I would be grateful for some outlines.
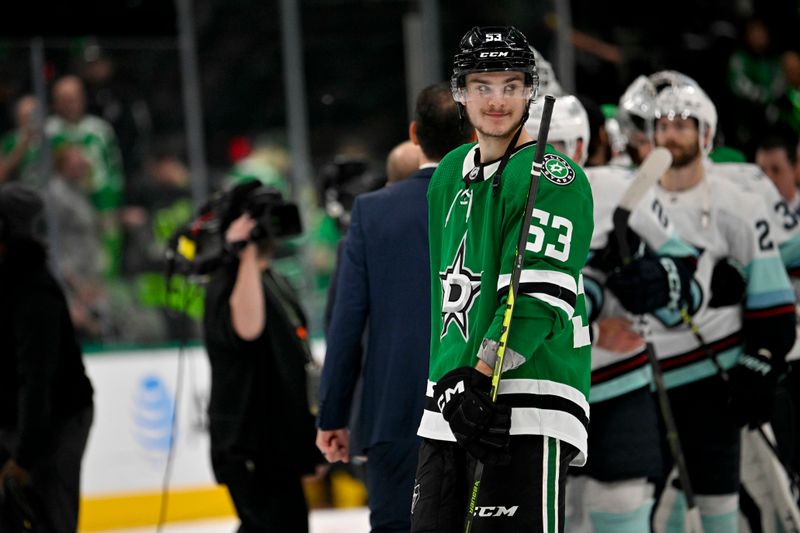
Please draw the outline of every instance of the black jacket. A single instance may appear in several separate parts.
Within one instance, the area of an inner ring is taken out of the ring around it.
[[[223,266],[215,275],[207,287],[204,322],[205,343],[211,366],[211,394],[209,408],[212,464],[218,481],[224,482],[226,465],[244,459],[255,460],[266,459],[273,468],[299,473],[309,473],[322,459],[315,446],[315,425],[308,403],[305,365],[308,359],[308,349],[302,338],[305,319],[286,281],[273,272],[265,273],[266,325],[261,337],[248,342],[238,337],[232,326],[229,300],[236,278],[238,263]],[[283,288],[278,295],[274,294],[276,287]]]
[[[44,247],[36,242],[27,240],[8,242],[8,252],[0,262],[0,427],[17,431],[20,439],[15,461],[28,470],[49,452],[54,432],[62,421],[92,405],[93,401],[93,389],[84,369],[81,351],[70,317],[64,293],[48,269]]]

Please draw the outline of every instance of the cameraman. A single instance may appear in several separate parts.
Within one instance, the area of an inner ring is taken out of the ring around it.
[[[314,446],[315,430],[307,399],[305,365],[310,355],[306,341],[305,317],[288,282],[269,267],[278,242],[263,215],[256,221],[246,209],[225,228],[226,249],[232,250],[229,259],[215,273],[207,289],[203,324],[206,348],[210,358],[212,383],[209,410],[212,464],[217,480],[227,486],[241,522],[239,533],[278,531],[308,532],[308,512],[301,481],[302,476],[313,472],[316,465],[324,462]]]

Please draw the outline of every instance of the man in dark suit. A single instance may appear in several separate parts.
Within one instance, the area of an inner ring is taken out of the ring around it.
[[[417,98],[414,121],[409,126],[410,140],[421,147],[420,169],[406,180],[356,198],[341,260],[320,390],[317,445],[329,461],[349,462],[351,453],[367,455],[367,485],[372,533],[409,531],[410,512],[419,441],[416,433],[423,407],[430,339],[430,272],[427,230],[427,187],[436,164],[447,152],[471,139],[472,131],[460,119],[447,84],[437,84],[425,88]],[[356,419],[363,447],[351,451],[348,424],[356,382],[363,372],[362,398]],[[362,359],[362,339],[366,328],[368,342],[365,355]]]

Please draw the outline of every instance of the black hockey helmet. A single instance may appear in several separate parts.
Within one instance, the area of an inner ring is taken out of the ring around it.
[[[525,86],[531,89],[520,123],[503,156],[492,182],[493,196],[499,191],[502,173],[519,138],[528,117],[530,107],[538,95],[539,81],[534,53],[523,33],[512,26],[495,26],[479,27],[475,26],[463,36],[459,45],[459,51],[454,57],[451,90],[460,116],[463,120],[466,114],[464,109],[465,97],[466,76],[471,73],[480,72],[511,71],[523,73]]]
[[[533,86],[533,99],[538,91],[539,80],[534,55],[524,34],[512,26],[497,26],[479,27],[475,26],[462,37],[459,46],[459,51],[455,54],[453,64],[453,73],[451,79],[451,87],[454,92],[458,89],[465,86],[465,78],[467,74],[477,72],[506,71],[519,71],[525,73],[525,84]]]

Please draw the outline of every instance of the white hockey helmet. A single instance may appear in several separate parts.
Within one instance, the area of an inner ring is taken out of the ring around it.
[[[652,127],[655,115],[656,89],[651,80],[641,74],[627,88],[619,100],[616,117],[622,132],[629,139],[634,131],[639,131],[644,133],[651,139]]]
[[[584,164],[588,156],[588,147],[590,139],[590,132],[588,116],[586,111],[578,99],[572,95],[566,95],[556,98],[552,113],[548,135],[548,143],[563,142],[565,146],[564,153],[574,159],[578,140],[583,139],[582,149],[576,160],[580,165]],[[528,118],[525,124],[526,131],[535,139],[538,135],[544,104],[544,99],[539,99],[531,105]]]
[[[662,71],[649,76],[657,91],[655,107],[655,118],[667,117],[671,119],[675,117],[694,118],[698,121],[699,137],[699,143],[703,154],[707,155],[712,149],[716,132],[718,117],[716,108],[711,100],[695,80],[685,75],[675,71]]]
[[[539,95],[545,95],[549,94],[557,97],[564,94],[564,90],[556,78],[554,70],[551,63],[545,59],[539,51],[531,45],[530,50],[533,52],[537,68],[539,79]]]
[[[612,156],[615,156],[624,152],[628,139],[626,135],[623,131],[619,121],[616,116],[605,118],[605,128],[608,135],[612,151]]]

